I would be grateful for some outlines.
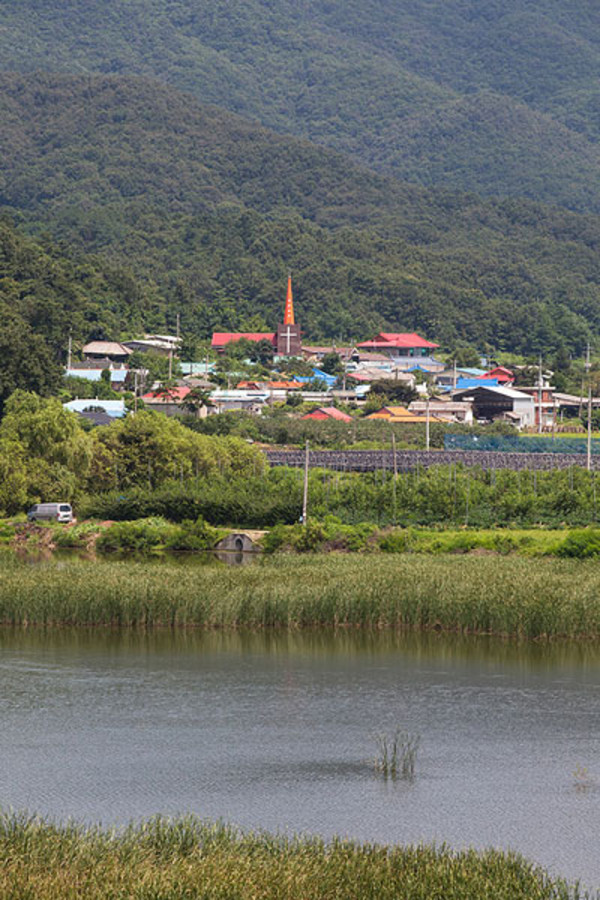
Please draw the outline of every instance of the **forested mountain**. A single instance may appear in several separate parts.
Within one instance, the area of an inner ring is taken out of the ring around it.
[[[61,364],[66,363],[69,335],[73,340],[75,349],[89,338],[110,336],[124,328],[133,329],[163,321],[164,311],[148,286],[141,287],[128,271],[109,265],[106,261],[73,253],[44,239],[33,240],[18,232],[7,219],[0,219],[0,314],[2,321],[0,336],[0,415],[5,401],[17,387],[47,395],[58,391],[62,373]]]
[[[600,219],[518,200],[486,201],[474,196],[426,189],[367,172],[337,153],[273,133],[217,108],[198,105],[192,97],[148,80],[109,76],[4,75],[0,80],[0,200],[27,229],[50,233],[79,252],[103,254],[91,264],[99,281],[90,292],[103,328],[123,336],[136,327],[173,328],[176,311],[181,313],[184,332],[206,338],[212,330],[273,328],[281,313],[283,287],[289,267],[294,273],[297,309],[308,339],[353,339],[382,328],[423,331],[450,347],[460,340],[529,352],[547,351],[564,344],[579,352],[591,332],[600,335]],[[93,305],[80,321],[94,333]]]
[[[64,246],[53,244],[47,237],[37,240],[24,236],[5,218],[0,220],[0,306],[3,322],[8,318],[18,319],[31,333],[41,337],[54,359],[65,361],[69,333],[77,342],[118,332],[123,328],[142,328],[145,321],[151,325],[159,303],[152,290],[141,286],[126,269],[109,265],[106,260],[71,252]]]
[[[600,19],[591,0],[343,0],[140,0],[18,0],[0,11],[0,64],[4,69],[127,74],[156,78],[277,130],[329,145],[404,180],[499,195],[523,196],[582,210],[600,211],[600,102],[596,88],[600,72]]]

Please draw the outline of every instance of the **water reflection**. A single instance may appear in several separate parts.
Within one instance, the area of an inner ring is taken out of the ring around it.
[[[167,814],[191,812],[252,827],[344,835],[367,840],[409,842],[427,840],[462,845],[511,847],[564,875],[600,886],[600,866],[589,840],[600,828],[600,650],[594,643],[519,644],[494,638],[356,631],[273,632],[127,631],[71,629],[23,630],[0,628],[0,796],[2,805],[30,809],[62,819],[119,822],[159,812]],[[400,726],[421,737],[413,782],[387,783],[373,772],[374,735]]]
[[[500,663],[510,665],[512,670],[551,672],[556,676],[560,669],[595,672],[600,669],[600,643],[592,641],[519,641],[492,636],[473,636],[443,633],[386,630],[317,628],[299,631],[283,630],[251,631],[237,630],[155,629],[151,631],[89,627],[54,627],[27,629],[3,625],[0,629],[0,647],[33,652],[51,647],[66,652],[111,652],[126,653],[130,651],[158,654],[169,653],[218,653],[277,656],[368,658],[381,661],[399,654],[420,664],[433,660],[438,664],[448,661],[455,666],[459,663],[476,663],[495,670]]]
[[[23,564],[32,566],[49,565],[73,559],[80,559],[92,562],[106,560],[131,561],[142,562],[149,565],[159,565],[164,564],[191,567],[220,566],[245,566],[257,563],[261,557],[260,552],[252,551],[220,550],[187,552],[183,551],[131,552],[114,552],[104,555],[88,549],[50,549],[46,547],[33,547],[24,546],[8,552],[13,555]]]

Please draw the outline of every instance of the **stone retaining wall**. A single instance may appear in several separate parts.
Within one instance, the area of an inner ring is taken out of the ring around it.
[[[573,466],[586,467],[586,454],[532,453],[516,453],[492,451],[446,451],[403,450],[395,452],[398,472],[436,465],[460,464],[464,466],[477,466],[485,469],[542,470],[563,469]],[[359,450],[337,451],[311,450],[309,460],[310,468],[325,468],[341,471],[370,471],[393,468],[393,451],[379,451]],[[304,467],[304,450],[266,450],[266,457],[272,466]],[[600,456],[592,456],[592,466],[593,470],[600,470]]]

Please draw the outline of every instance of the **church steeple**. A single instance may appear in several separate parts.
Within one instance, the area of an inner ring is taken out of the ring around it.
[[[291,274],[288,274],[288,280],[287,291],[285,308],[284,319],[284,325],[295,325],[293,302]]]
[[[276,342],[275,341],[277,355],[283,357],[290,357],[301,356],[302,349],[301,338],[301,330],[299,325],[295,321],[293,302],[291,273],[288,277],[287,291],[283,324],[277,325]]]

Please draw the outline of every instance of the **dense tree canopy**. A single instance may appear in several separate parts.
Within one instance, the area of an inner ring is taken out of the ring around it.
[[[195,432],[159,413],[141,412],[91,432],[87,431],[76,414],[64,409],[57,398],[43,398],[32,392],[17,390],[6,401],[5,414],[0,424],[0,514],[21,512],[29,502],[76,500],[87,492],[116,489],[123,490],[137,486],[156,488],[171,479],[179,480],[219,474],[247,476],[261,474],[265,465],[264,456],[238,437],[215,437]]]
[[[489,0],[313,0],[307,5],[288,0],[127,0],[22,0],[5,6],[0,34],[0,66],[19,71],[43,70],[153,77],[275,129],[343,150],[371,166],[394,172],[405,180],[497,195],[523,196],[576,208],[598,210],[600,202],[599,122],[597,84],[600,73],[600,25],[590,0],[544,0],[540,2]],[[114,181],[135,194],[140,181],[114,168]],[[94,156],[83,162],[84,173],[93,178]],[[182,188],[189,174],[182,170]]]
[[[578,355],[591,335],[600,333],[600,220],[519,200],[493,201],[419,188],[363,171],[338,154],[271,133],[164,87],[130,78],[4,75],[0,114],[2,193],[26,228],[53,232],[60,244],[26,242],[7,225],[0,229],[0,295],[63,358],[70,328],[75,342],[98,337],[123,338],[141,330],[174,331],[178,312],[188,348],[216,330],[273,330],[282,315],[286,272],[293,270],[296,310],[306,340],[354,341],[380,330],[418,330],[450,349],[462,342],[525,353],[548,352],[564,346]]]
[[[56,391],[60,384],[61,370],[43,337],[34,333],[31,327],[20,317],[12,312],[7,305],[0,303],[0,315],[2,319],[2,328],[0,332],[0,417],[7,398],[17,389],[31,390],[47,396]]]

